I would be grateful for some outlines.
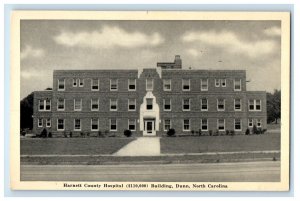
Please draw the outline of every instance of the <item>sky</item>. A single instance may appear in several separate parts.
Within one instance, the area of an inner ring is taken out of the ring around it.
[[[247,90],[260,90],[272,92],[276,89],[280,89],[281,35],[280,21],[216,21],[212,20],[206,21],[140,21],[136,20],[132,21],[79,20],[21,20],[21,39],[20,49],[21,53],[21,100],[34,91],[43,90],[52,86],[53,70],[62,69],[128,69],[155,68],[157,62],[173,62],[175,55],[180,55],[184,69],[209,69],[246,70],[247,80]]]

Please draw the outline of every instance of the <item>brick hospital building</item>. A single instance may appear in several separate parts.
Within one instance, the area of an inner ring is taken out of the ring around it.
[[[33,132],[39,135],[45,127],[54,136],[61,136],[65,133],[79,136],[81,132],[97,135],[98,131],[113,133],[120,136],[127,129],[131,130],[135,136],[160,136],[166,133],[170,128],[174,128],[177,134],[189,134],[193,131],[200,131],[204,134],[210,131],[217,132],[233,131],[238,134],[244,134],[247,128],[251,128],[255,125],[259,128],[266,128],[266,91],[246,91],[246,70],[205,70],[183,69],[180,56],[175,56],[174,62],[157,63],[157,68],[145,68],[141,70],[55,70],[53,74],[53,90],[39,91],[34,92]]]

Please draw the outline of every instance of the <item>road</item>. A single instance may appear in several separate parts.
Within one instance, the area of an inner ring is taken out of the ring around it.
[[[21,181],[128,181],[151,182],[237,182],[235,181],[241,182],[245,181],[250,182],[273,182],[280,181],[280,162],[266,161],[261,162],[222,163],[182,164],[167,164],[151,165],[147,164],[143,165],[102,165],[94,166],[90,165],[86,166],[80,165],[74,165],[70,166],[62,165],[21,165]]]

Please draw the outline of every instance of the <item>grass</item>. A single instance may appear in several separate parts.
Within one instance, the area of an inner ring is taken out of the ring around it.
[[[48,138],[44,139],[38,138],[33,138],[31,139],[21,139],[21,155],[49,155],[53,154],[70,155],[76,155],[80,154],[84,155],[103,154],[111,154],[117,151],[122,147],[130,142],[134,140],[134,138]]]
[[[181,137],[165,137],[160,139],[161,147],[161,153],[192,153],[215,152],[221,152],[244,151],[252,151],[275,150],[280,150],[280,133],[273,133],[275,134],[252,135],[247,135],[225,136],[213,136]]]

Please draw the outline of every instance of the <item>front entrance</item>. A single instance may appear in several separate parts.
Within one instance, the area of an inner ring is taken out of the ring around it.
[[[144,123],[144,135],[149,135],[149,136],[151,135],[152,136],[156,134],[155,131],[155,120],[151,119],[152,120],[146,120],[145,118]]]

